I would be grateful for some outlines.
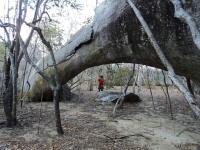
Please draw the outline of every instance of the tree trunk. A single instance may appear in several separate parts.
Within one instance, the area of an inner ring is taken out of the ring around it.
[[[57,132],[60,136],[61,135],[64,133],[62,128],[60,116],[60,112],[59,103],[61,96],[61,88],[54,88],[53,90],[54,96],[54,100],[53,98],[54,102],[55,116],[56,122],[56,126]]]
[[[16,114],[17,96],[17,73],[18,75],[17,70],[17,65],[15,64],[17,64],[16,60],[17,62],[17,55],[16,57],[18,48],[17,46],[18,46],[16,43],[15,48],[16,49],[10,49],[9,56],[9,57],[11,64],[11,70],[10,70],[12,77],[12,99],[13,97],[12,104],[12,122],[13,126],[16,125],[17,121]]]
[[[12,124],[14,127],[17,123],[16,110],[17,112],[17,70],[16,66],[13,66],[12,76],[13,80],[12,78],[12,85],[13,83],[12,87],[13,89],[12,92],[13,92],[12,95],[13,93],[12,98],[13,98],[12,103]]]
[[[11,64],[10,59],[6,60],[5,61],[5,65],[4,63],[5,71],[5,83],[4,81],[5,86],[5,90],[3,94],[3,100],[4,110],[7,122],[7,126],[9,127],[12,126],[12,88],[13,90],[12,85],[12,81],[10,77],[10,68]]]
[[[126,86],[125,84],[123,93],[118,99],[113,109],[113,110],[112,114],[114,118],[115,117],[116,111],[117,108],[122,106],[123,103],[126,95],[127,93],[128,87],[132,78],[134,77],[135,65],[134,65],[132,74],[130,76],[127,81]]]
[[[6,118],[7,127],[11,127],[13,124],[12,119],[13,121],[12,116],[12,98],[13,100],[12,95],[12,88],[13,90],[12,85],[12,84],[13,83],[9,82],[5,91],[3,95],[3,100],[4,110]]]
[[[150,81],[149,69],[148,69],[146,65],[147,77],[147,82],[149,90],[150,90],[151,98],[154,110],[156,110],[154,101],[153,94]]]
[[[174,117],[173,118],[172,104],[171,99],[169,93],[169,91],[166,79],[164,72],[163,70],[162,73],[164,78],[164,82],[166,89],[167,98],[169,102],[169,105],[172,121]]]

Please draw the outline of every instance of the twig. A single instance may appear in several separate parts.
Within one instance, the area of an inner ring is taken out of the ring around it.
[[[162,72],[164,78],[164,82],[166,89],[167,98],[169,102],[170,110],[172,121],[174,119],[173,115],[172,106],[171,100],[168,87],[166,80],[166,79],[163,69]]]
[[[154,110],[156,110],[155,107],[155,105],[152,91],[150,82],[149,79],[150,81],[149,76],[149,69],[147,67],[146,65],[146,67],[147,71],[146,69],[147,73],[147,82],[150,92],[153,106]]]

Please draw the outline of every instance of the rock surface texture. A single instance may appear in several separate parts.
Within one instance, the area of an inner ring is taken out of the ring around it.
[[[159,68],[165,69],[155,52],[139,22],[130,7],[125,0],[106,0],[96,11],[96,15],[92,24],[83,28],[74,35],[69,42],[67,42],[63,48],[55,53],[57,63],[60,74],[60,82],[65,83],[87,68],[104,64],[115,63],[133,63],[142,64]],[[180,20],[174,17],[174,8],[170,0],[134,0],[135,4],[142,14],[152,31],[161,48],[162,48],[166,56],[174,68],[177,74],[189,77],[194,81],[200,82],[200,50],[194,44],[190,30],[187,24]],[[36,99],[41,95],[41,87],[43,87],[44,91],[49,91],[49,88],[45,81],[33,70],[28,80],[31,86],[29,92],[31,98]],[[200,0],[191,0],[193,1],[186,0],[183,4],[184,9],[193,17],[198,27],[200,27]],[[51,66],[52,64],[51,58],[47,56],[45,59],[45,72],[50,76],[54,73]],[[37,66],[42,66],[42,60]]]

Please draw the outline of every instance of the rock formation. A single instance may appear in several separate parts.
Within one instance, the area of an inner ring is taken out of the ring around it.
[[[127,4],[125,0],[107,0],[96,10],[96,14],[93,22],[88,26],[84,27],[73,36],[70,41],[67,42],[63,48],[55,53],[55,57],[57,62],[60,75],[60,82],[64,84],[87,68],[104,64],[115,63],[133,63],[142,64],[159,68],[165,69],[155,52],[140,24],[129,5]],[[174,17],[174,8],[172,3],[168,0],[135,0],[135,3],[149,25],[159,44],[178,75],[186,76],[195,81],[200,82],[200,52],[194,43],[190,30],[187,24],[180,20]],[[37,99],[41,94],[41,86],[47,94],[49,90],[48,84],[33,70],[29,78],[30,88],[29,94],[32,99]],[[189,12],[199,26],[200,24],[200,4],[199,0],[190,1],[186,0],[183,4],[185,10]],[[45,59],[45,71],[50,77],[53,73],[51,57],[47,56]],[[42,66],[42,60],[37,66]]]

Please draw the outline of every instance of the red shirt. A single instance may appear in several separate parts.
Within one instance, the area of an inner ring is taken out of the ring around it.
[[[102,79],[98,79],[98,84],[101,88],[103,85],[103,80]]]

